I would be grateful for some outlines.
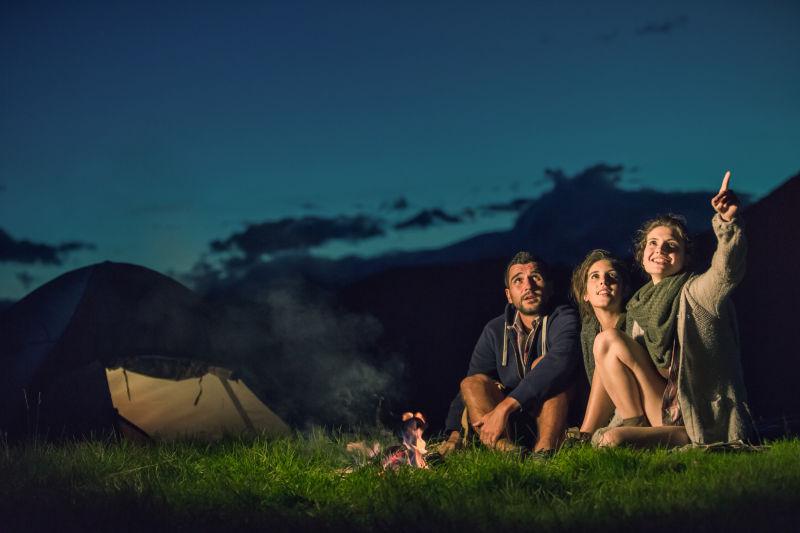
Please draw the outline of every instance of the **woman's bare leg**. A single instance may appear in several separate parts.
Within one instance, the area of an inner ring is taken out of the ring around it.
[[[624,333],[614,328],[599,333],[594,342],[594,353],[597,364],[596,375],[599,370],[606,392],[618,410],[620,416],[625,419],[646,415],[652,427],[662,425],[662,412],[663,394],[666,382],[656,369],[649,355],[639,344]]]
[[[605,388],[602,378],[602,373],[596,370],[593,375],[591,387],[585,415],[579,430],[584,433],[592,433],[597,429],[607,424],[614,412],[614,405]]]
[[[684,426],[663,426],[659,427],[618,427],[610,429],[603,435],[598,444],[601,447],[616,447],[625,445],[635,447],[653,447],[660,446],[673,447],[685,445],[690,443],[688,435]]]

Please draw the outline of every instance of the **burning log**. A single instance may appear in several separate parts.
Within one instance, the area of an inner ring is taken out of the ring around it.
[[[429,468],[424,456],[427,456],[426,441],[421,437],[428,424],[421,412],[407,412],[402,415],[403,426],[402,427],[402,437],[403,441],[402,446],[395,446],[391,447],[382,462],[382,466],[384,470],[390,469],[394,470],[402,466],[410,466],[418,468]]]
[[[370,445],[363,441],[354,441],[356,442],[351,442],[346,445],[346,451],[359,458],[358,463],[365,463],[377,457],[381,452],[381,446],[379,442],[375,441]]]

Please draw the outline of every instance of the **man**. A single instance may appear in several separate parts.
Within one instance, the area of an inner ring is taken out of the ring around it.
[[[553,289],[546,264],[540,259],[524,251],[516,254],[507,266],[505,276],[505,293],[508,303],[504,314],[490,321],[485,327],[472,354],[467,375],[460,385],[460,393],[451,405],[445,426],[449,436],[441,451],[446,453],[457,447],[460,437],[460,417],[466,405],[469,422],[486,446],[503,450],[518,449],[509,435],[509,417],[521,410],[536,426],[534,452],[548,453],[556,449],[565,430],[569,403],[567,392],[574,380],[581,357],[579,342],[580,322],[576,311],[567,305],[550,306]]]

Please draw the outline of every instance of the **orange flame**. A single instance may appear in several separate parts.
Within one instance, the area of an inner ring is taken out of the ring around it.
[[[403,445],[406,449],[407,455],[407,464],[420,468],[429,468],[424,458],[427,453],[426,442],[422,437],[424,431],[427,425],[426,421],[422,413],[418,412],[415,413],[407,412],[402,415],[403,425]]]

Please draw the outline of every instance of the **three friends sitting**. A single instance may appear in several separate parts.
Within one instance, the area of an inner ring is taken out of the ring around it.
[[[674,446],[750,440],[752,428],[741,368],[736,320],[729,294],[744,276],[746,243],[737,214],[740,202],[729,187],[729,171],[710,203],[715,212],[711,223],[718,243],[709,268],[700,274],[690,273],[691,244],[685,222],[675,215],[659,216],[644,223],[635,236],[634,258],[649,280],[625,302],[632,286],[623,262],[602,250],[592,250],[573,273],[572,292],[581,316],[570,306],[552,304],[553,287],[546,262],[524,251],[514,255],[505,272],[506,311],[486,325],[476,345],[458,394],[451,404],[446,423],[447,439],[440,449],[444,454],[458,447],[468,432],[474,431],[484,445],[502,450],[517,450],[522,442],[538,454],[552,454],[565,439],[593,442],[596,446]],[[577,430],[565,432],[575,380],[583,366],[591,385],[583,422]]]

